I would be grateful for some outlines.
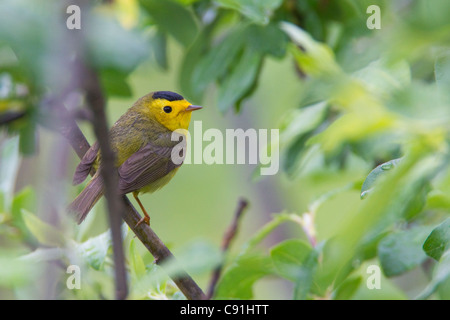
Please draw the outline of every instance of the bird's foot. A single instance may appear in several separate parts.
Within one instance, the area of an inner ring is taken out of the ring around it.
[[[148,216],[144,216],[143,218],[139,220],[139,221],[135,226],[135,228],[139,226],[140,224],[144,223],[148,225],[149,227],[150,225],[150,217]]]

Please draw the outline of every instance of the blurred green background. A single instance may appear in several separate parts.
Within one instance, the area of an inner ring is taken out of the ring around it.
[[[280,129],[280,172],[274,176],[259,176],[255,165],[184,165],[170,184],[156,193],[140,197],[151,216],[151,226],[205,292],[213,269],[222,261],[225,266],[215,294],[220,299],[406,299],[421,298],[448,299],[450,292],[449,226],[450,188],[448,161],[450,118],[450,4],[446,1],[340,1],[130,0],[78,3],[82,8],[82,30],[65,30],[66,3],[19,0],[0,3],[0,111],[2,126],[0,241],[0,298],[96,299],[113,297],[111,252],[104,199],[79,227],[63,210],[82,188],[71,186],[71,178],[79,159],[54,129],[59,120],[57,110],[62,104],[75,116],[82,114],[84,97],[72,64],[82,46],[88,63],[98,72],[107,101],[107,114],[110,125],[140,97],[151,91],[166,90],[178,92],[204,109],[193,114],[192,121],[201,120],[204,129]],[[153,263],[153,258],[128,230],[125,239],[131,298],[181,298],[180,293]],[[238,233],[225,257],[220,256],[219,247],[241,197],[251,204],[239,224]],[[65,266],[74,263],[82,266],[82,290],[67,290]],[[367,285],[369,265],[381,267],[381,289],[370,289]],[[366,22],[373,13],[366,9],[375,3],[380,9],[381,29],[368,29]],[[95,140],[90,122],[78,118],[79,125],[92,145]]]

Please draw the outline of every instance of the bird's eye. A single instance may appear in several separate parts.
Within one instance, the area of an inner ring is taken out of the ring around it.
[[[165,106],[163,109],[165,113],[170,113],[172,111],[172,107],[168,106]]]

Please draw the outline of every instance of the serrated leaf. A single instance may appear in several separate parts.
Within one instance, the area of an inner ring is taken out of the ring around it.
[[[431,232],[423,245],[423,249],[427,255],[434,259],[439,261],[444,252],[450,247],[450,218],[448,218],[438,226]]]
[[[194,40],[198,33],[198,26],[194,14],[184,6],[176,2],[169,0],[162,1],[160,0],[141,0],[139,1],[142,6],[152,17],[158,26],[172,36],[185,47],[189,46]]]
[[[393,233],[383,238],[378,245],[378,255],[384,274],[388,277],[396,276],[408,271],[422,263],[426,259],[426,255],[422,249],[422,246],[426,238],[430,231],[430,227],[417,227],[412,229],[399,232]]]
[[[312,249],[310,245],[306,242],[302,240],[294,239],[290,239],[282,242],[275,246],[271,249],[270,253],[275,269],[279,275],[289,280],[294,281],[296,280],[301,266],[305,260]]]
[[[64,234],[51,225],[42,221],[38,217],[26,210],[22,208],[22,218],[27,228],[36,239],[43,245],[59,247],[63,247],[66,241]]]
[[[370,191],[370,190],[374,185],[377,179],[387,171],[388,171],[394,168],[401,161],[401,157],[397,159],[391,160],[380,165],[373,169],[366,178],[362,186],[361,191],[361,198],[364,198]]]

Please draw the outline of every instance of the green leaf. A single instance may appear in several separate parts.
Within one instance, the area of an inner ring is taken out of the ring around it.
[[[277,25],[273,24],[269,24],[265,26],[257,25],[253,25],[249,26],[248,31],[248,46],[262,54],[268,54],[277,58],[282,58],[286,53],[286,49],[288,41],[288,37]]]
[[[252,86],[255,81],[256,81],[262,57],[259,53],[247,48],[231,72],[226,78],[219,88],[218,99],[218,106],[220,111],[225,112],[239,100]]]
[[[217,286],[216,297],[218,299],[251,299],[253,296],[252,288],[255,282],[261,278],[272,273],[272,263],[271,258],[260,255],[252,254],[248,254],[240,257],[225,271]]]
[[[286,114],[280,126],[281,131],[282,130],[280,138],[283,144],[287,144],[291,143],[294,139],[304,135],[313,130],[317,128],[324,119],[327,113],[329,106],[327,102],[320,102],[301,108],[292,110]]]
[[[326,249],[321,260],[321,267],[317,271],[316,277],[322,288],[326,288],[339,280],[343,280],[341,275],[345,275],[345,270],[353,265],[355,254],[357,254],[361,244],[364,240],[382,232],[399,220],[403,221],[402,213],[404,208],[415,195],[417,181],[423,181],[428,182],[433,176],[432,172],[436,173],[436,162],[424,164],[431,156],[421,148],[411,150],[391,173],[385,175],[369,197],[360,203],[361,205],[350,218],[346,220],[343,227],[338,227],[335,236],[327,241]]]
[[[26,125],[22,125],[19,130],[19,149],[22,154],[29,155],[33,154],[36,150],[36,145],[35,140],[36,142],[35,129],[36,127],[34,122],[32,121],[28,121]]]
[[[298,223],[298,214],[279,213],[279,214],[274,215],[274,217],[259,230],[243,245],[239,255],[244,255],[250,252],[256,246],[262,241],[276,228],[285,222],[293,222]]]
[[[292,23],[282,22],[280,25],[281,29],[289,36],[295,45],[288,47],[296,60],[299,67],[307,74],[313,76],[327,76],[340,74],[341,70],[335,59],[333,51],[328,46],[313,39],[310,34]]]
[[[430,231],[430,227],[417,227],[406,231],[392,233],[381,240],[378,246],[378,255],[385,275],[388,277],[396,276],[408,271],[422,263],[427,257],[421,247]]]
[[[147,58],[150,51],[150,47],[143,35],[134,30],[127,30],[122,27],[118,21],[111,18],[99,15],[87,16],[85,30],[90,30],[86,34],[89,51],[89,57],[94,65],[100,69],[113,69],[118,70],[126,74],[132,71],[136,66]]]
[[[450,218],[448,218],[438,226],[431,232],[423,245],[423,249],[426,253],[426,254],[434,259],[439,261],[444,252],[449,249],[450,239]]]
[[[394,64],[388,64],[385,60],[381,59],[380,60],[376,60],[370,63],[365,67],[353,73],[353,76],[361,80],[370,90],[372,94],[381,97],[387,97],[389,96],[410,84],[411,80],[411,75],[410,66],[405,61],[401,61]]]
[[[80,244],[77,248],[78,252],[84,257],[90,266],[96,270],[102,270],[103,264],[106,258],[108,251],[112,244],[111,243],[110,230],[86,241]]]
[[[206,47],[206,44],[209,43],[209,32],[210,26],[206,26],[202,31],[194,42],[187,50],[184,56],[181,68],[180,67],[179,78],[180,88],[184,95],[195,100],[200,100],[202,95],[202,91],[197,90],[197,84],[193,80],[193,74],[196,69],[199,62],[202,58],[202,54]]]
[[[306,148],[306,143],[320,124],[323,122],[328,113],[329,108],[329,104],[323,101],[287,112],[280,125],[281,134],[280,139],[281,146],[287,145],[283,160],[283,169],[287,172],[289,176],[293,176],[300,166],[301,161],[306,159],[306,155],[310,149]]]
[[[108,252],[112,245],[110,230],[108,229],[107,231],[95,237],[89,239],[81,244],[77,245],[77,252],[87,261],[90,266],[96,270],[102,270],[105,261],[108,254]],[[123,225],[121,230],[122,232],[122,238],[125,238],[128,229],[126,225]]]
[[[160,28],[172,36],[185,47],[189,46],[196,38],[198,31],[198,26],[194,14],[184,6],[176,2],[169,0],[162,1],[160,0],[140,0],[139,2],[146,11],[151,15],[153,19]]]
[[[31,211],[36,207],[36,195],[34,189],[28,186],[23,189],[17,193],[15,195],[12,202],[11,209],[12,222],[14,226],[16,226],[27,238],[32,236],[27,232],[27,228],[22,217],[22,211],[23,209]]]
[[[216,298],[221,299],[228,299],[232,298],[241,299],[249,299],[253,296],[252,289],[254,283],[261,278],[267,275],[274,274],[275,270],[271,258],[251,251],[262,241],[276,228],[284,222],[292,222],[297,221],[299,215],[293,214],[281,213],[274,216],[272,220],[266,224],[251,237],[242,247],[238,256],[233,262],[230,267],[227,268],[218,284]]]
[[[434,270],[432,279],[426,288],[420,293],[416,299],[425,299],[432,295],[439,287],[441,284],[447,282],[450,277],[450,249],[442,255],[439,263]]]
[[[294,300],[302,300],[306,299],[308,294],[313,286],[315,274],[318,264],[319,253],[322,248],[315,248],[310,251],[304,262],[300,268],[297,274],[294,290]]]
[[[108,68],[101,70],[100,74],[100,78],[103,88],[107,94],[109,96],[128,97],[132,97],[132,92],[131,88],[126,80],[127,74],[115,69]]]
[[[428,195],[426,204],[427,208],[433,209],[437,209],[446,210],[450,207],[450,195],[447,194],[439,190],[432,190]]]
[[[270,12],[278,8],[281,4],[283,0],[215,0],[223,7],[235,10],[239,12],[250,19],[254,22],[262,24],[265,24],[269,22]]]
[[[437,58],[436,57],[435,66],[435,78],[438,85],[440,87],[444,90],[450,85],[450,54],[448,51],[447,53],[442,55]]]
[[[294,281],[296,280],[300,269],[300,267],[308,256],[311,250],[311,246],[306,242],[302,240],[294,239],[290,239],[282,242],[275,246],[271,249],[270,253],[276,272],[281,276],[289,280]]]
[[[129,258],[130,268],[132,272],[136,279],[138,279],[143,276],[146,272],[146,268],[142,258],[136,248],[135,239],[131,239],[130,243],[129,254]]]
[[[201,93],[205,90],[208,85],[223,75],[228,68],[234,63],[235,58],[244,44],[245,38],[241,35],[245,32],[245,28],[239,27],[229,33],[219,44],[214,47],[199,61],[194,70],[191,79],[193,86],[193,91],[196,97],[201,96]]]
[[[168,69],[167,50],[167,37],[165,33],[159,30],[157,30],[157,31],[152,37],[150,41],[151,41],[153,54],[155,59],[157,63],[162,69],[166,70]]]
[[[147,265],[145,274],[140,277],[133,285],[132,290],[132,297],[138,298],[147,297],[151,287],[157,288],[166,283],[169,275],[172,278],[183,275],[187,272],[192,275],[209,273],[217,267],[222,262],[222,253],[219,248],[205,241],[197,240],[173,251],[176,259],[170,259],[166,261],[160,266],[153,264]]]
[[[49,246],[62,247],[65,245],[66,240],[64,234],[58,230],[53,226],[42,221],[38,217],[26,210],[22,208],[22,218],[27,228],[31,233],[41,244]]]
[[[357,276],[359,277],[351,277],[345,280],[336,290],[334,294],[334,299],[337,300],[347,300],[351,299],[358,289],[361,284],[362,280],[363,280],[361,276]]]
[[[176,256],[176,260],[170,260],[163,266],[166,273],[172,276],[176,276],[180,272],[186,271],[190,274],[203,274],[211,271],[221,263],[222,259],[222,253],[219,248],[206,241],[200,240],[196,240],[180,248],[174,249],[174,256]]]
[[[15,181],[20,162],[19,153],[19,141],[18,137],[13,137],[4,141],[1,147],[1,155],[0,178],[0,191],[3,195],[4,206],[2,209],[5,211],[10,211],[11,205],[13,198],[13,190],[15,183]]]
[[[66,249],[60,248],[39,248],[28,254],[21,256],[20,259],[25,262],[35,264],[40,262],[49,261],[57,261],[67,257],[67,254]]]
[[[366,178],[362,186],[361,191],[361,198],[364,198],[371,190],[375,183],[377,179],[387,171],[392,169],[393,168],[398,165],[398,164],[401,160],[401,158],[391,160],[380,165],[373,169]]]
[[[19,287],[27,284],[34,280],[40,270],[35,263],[27,263],[20,258],[20,253],[9,250],[2,249],[0,252],[0,287]]]

